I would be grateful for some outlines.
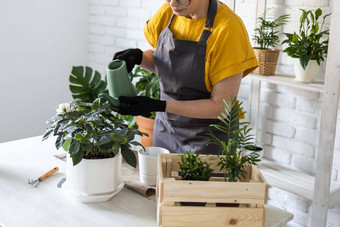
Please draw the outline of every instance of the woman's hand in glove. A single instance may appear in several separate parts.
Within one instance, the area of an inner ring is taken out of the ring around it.
[[[131,115],[136,116],[138,115],[147,116],[152,112],[164,112],[166,108],[166,101],[158,100],[154,99],[144,96],[137,96],[133,97],[121,96],[119,100],[121,104],[119,107],[118,113],[122,114],[123,115]]]
[[[126,63],[128,73],[129,72],[131,72],[135,65],[137,65],[141,64],[143,56],[143,51],[137,48],[133,49],[128,49],[118,52],[114,54],[113,60],[115,59],[124,60]]]

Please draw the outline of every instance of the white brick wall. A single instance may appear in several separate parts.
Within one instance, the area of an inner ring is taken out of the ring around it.
[[[288,87],[262,83],[258,141],[264,148],[264,156],[284,165],[311,173],[315,173],[315,159],[319,132],[320,112],[322,97],[319,93],[306,91]],[[106,64],[111,60],[114,53],[123,49],[137,47],[143,49],[150,48],[143,35],[143,28],[146,21],[165,2],[156,0],[90,0],[89,36],[89,65],[104,73]],[[269,203],[294,214],[294,220],[290,222],[288,226],[293,227],[307,226],[311,216],[311,202],[276,188],[269,188]],[[300,13],[300,8],[313,9],[320,7],[326,13],[330,12],[330,0],[268,0],[268,7],[272,8],[275,15],[286,13],[291,13],[290,22],[282,28],[283,32],[292,32],[298,29]],[[256,0],[236,0],[236,13],[242,18],[251,39],[254,32],[255,20],[255,8]],[[332,176],[332,180],[340,183],[340,177],[338,173],[340,169],[340,116],[338,118],[334,165]],[[278,72],[293,74],[292,59],[281,52],[277,68]],[[249,80],[245,79],[242,83],[239,94],[240,98],[244,103],[244,109],[248,110]],[[328,226],[336,226],[340,223],[338,211],[329,209]],[[322,80],[325,71],[324,66],[317,78]],[[325,25],[328,26],[329,19]]]
[[[89,65],[93,67],[103,74],[105,73],[105,66],[112,58],[115,52],[128,48],[133,48],[137,47],[143,49],[150,48],[144,37],[143,30],[144,24],[163,3],[163,1],[155,0],[92,0],[90,1],[89,38]]]

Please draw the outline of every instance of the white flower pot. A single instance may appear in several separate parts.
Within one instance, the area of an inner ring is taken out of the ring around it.
[[[100,159],[82,159],[82,161],[75,166],[73,166],[72,160],[68,154],[66,166],[66,183],[65,188],[69,194],[77,200],[81,202],[102,202],[106,201],[110,199],[122,189],[124,185],[121,175],[122,163],[122,156],[120,152],[119,154],[112,158]]]
[[[156,185],[157,176],[158,170],[157,171],[158,155],[161,154],[170,153],[168,150],[160,147],[145,147],[145,152],[143,149],[139,150],[138,155],[139,170],[140,178],[140,182],[145,185],[154,186]]]
[[[294,70],[296,78],[297,81],[306,82],[311,82],[315,80],[315,78],[318,74],[321,66],[319,65],[318,64],[316,60],[310,60],[307,65],[306,69],[303,69],[303,68],[300,63],[300,61],[298,58],[294,58]]]

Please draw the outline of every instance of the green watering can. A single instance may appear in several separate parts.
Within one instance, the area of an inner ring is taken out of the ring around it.
[[[128,96],[132,97],[137,95],[137,92],[135,87],[132,83],[129,78],[129,73],[127,72],[126,63],[124,60],[120,60],[116,59],[108,63],[107,68],[107,87],[108,85],[109,94],[105,94],[103,93],[98,96],[105,99],[114,107],[119,107],[120,103],[118,99],[121,96]],[[130,77],[132,78],[131,74]]]

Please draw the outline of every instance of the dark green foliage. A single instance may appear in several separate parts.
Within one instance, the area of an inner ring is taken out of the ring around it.
[[[101,79],[101,76],[99,72],[95,71],[89,67],[79,66],[73,66],[72,71],[69,77],[70,85],[70,91],[72,92],[72,96],[75,100],[77,98],[84,102],[92,103],[96,99],[97,99],[99,94],[104,93],[108,93],[106,87],[107,85],[105,81]]]
[[[268,9],[263,15],[263,16],[258,17],[258,22],[257,20],[258,25],[255,30],[255,34],[253,38],[253,39],[260,49],[269,49],[270,47],[274,48],[278,46],[280,40],[279,39],[279,32],[277,29],[288,21],[289,15],[289,14],[282,15],[275,19],[274,19],[270,16],[267,15],[268,19],[266,19],[266,15],[269,11]]]
[[[329,34],[329,30],[323,30],[323,27],[325,20],[331,14],[324,14],[321,26],[321,28],[319,24],[319,20],[322,14],[322,10],[319,8],[316,10],[308,10],[308,11],[301,9],[302,13],[300,18],[300,22],[299,35],[295,31],[293,34],[289,33],[285,33],[287,39],[282,42],[282,44],[287,43],[288,47],[284,50],[290,57],[295,58],[299,58],[301,66],[305,69],[307,67],[309,60],[316,60],[319,65],[321,61],[324,61],[324,59],[327,55],[328,51],[328,44],[329,40],[328,36]],[[324,35],[328,39],[321,40]]]
[[[235,125],[232,123],[238,121],[240,117],[244,115],[244,110],[241,114],[239,111],[244,109],[241,106],[243,102],[239,102],[236,98],[231,98],[228,102],[224,101],[224,108],[225,112],[222,112],[218,119],[224,124],[222,125],[213,124],[212,126],[225,133],[228,138],[228,141],[223,141],[218,138],[210,131],[210,143],[218,145],[221,149],[223,156],[220,156],[220,162],[217,164],[220,166],[220,170],[225,172],[225,181],[236,182],[242,178],[246,177],[247,172],[244,170],[244,166],[255,165],[260,161],[258,154],[254,151],[247,155],[244,155],[246,148],[250,146],[255,146],[252,141],[254,140],[253,135],[250,134],[251,130],[249,126],[251,122],[240,122]]]
[[[137,79],[136,85],[137,93],[138,96],[146,96],[150,98],[156,99],[160,99],[160,89],[158,76],[154,73],[151,73],[139,67],[137,67],[134,73],[133,77]],[[151,113],[151,114],[150,118],[154,119],[156,115],[155,113]]]
[[[178,162],[180,169],[179,174],[182,178],[182,180],[193,180],[208,181],[210,177],[210,173],[212,173],[214,169],[210,168],[210,164],[205,161],[204,162],[199,158],[199,154],[191,153],[192,152],[181,153],[181,162]]]
[[[94,159],[114,157],[121,150],[123,158],[132,166],[136,167],[136,159],[135,155],[131,149],[131,145],[141,145],[137,142],[133,141],[135,135],[143,135],[138,129],[129,127],[111,110],[111,105],[99,98],[92,103],[83,102],[78,99],[73,100],[70,104],[70,111],[64,111],[51,118],[47,123],[52,125],[47,130],[43,137],[43,141],[51,135],[58,136],[55,145],[58,150],[61,147],[68,151],[73,161],[73,165],[78,164],[83,158],[90,159]]]

